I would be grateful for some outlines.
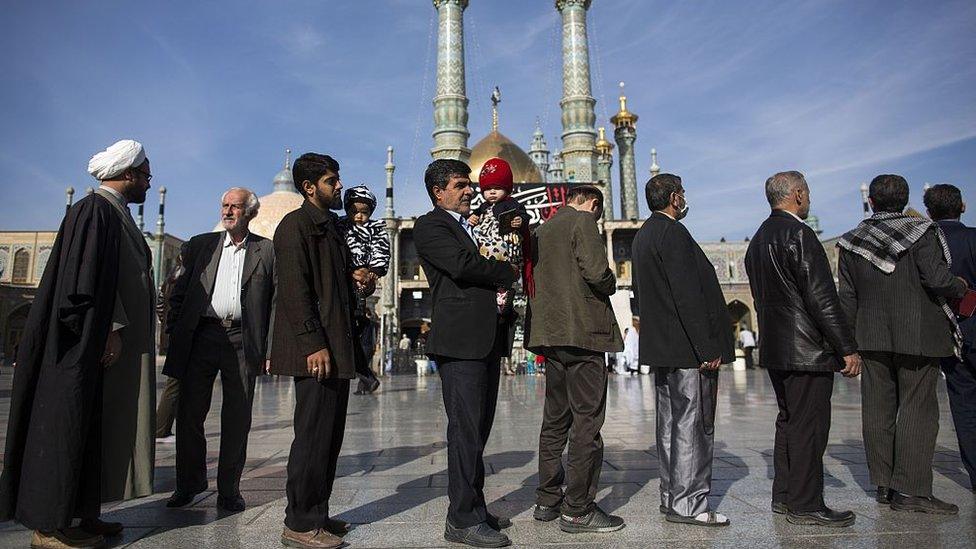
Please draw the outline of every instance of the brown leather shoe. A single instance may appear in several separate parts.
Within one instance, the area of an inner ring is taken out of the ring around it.
[[[123,530],[123,525],[119,522],[107,522],[97,518],[93,519],[84,519],[80,521],[79,528],[92,535],[99,535],[109,537],[120,535]]]
[[[339,519],[331,518],[327,518],[323,529],[337,536],[341,537],[348,533],[351,525],[347,522]]]
[[[284,545],[301,549],[336,549],[342,546],[344,543],[342,539],[322,529],[318,529],[307,532],[296,532],[285,527],[283,530],[281,541]]]
[[[69,549],[98,547],[104,543],[104,537],[100,535],[91,535],[77,528],[68,528],[61,530],[57,530],[49,532],[43,532],[35,530],[32,535],[31,544],[31,549]]]

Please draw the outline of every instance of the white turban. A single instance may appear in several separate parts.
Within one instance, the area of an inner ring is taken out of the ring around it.
[[[139,166],[146,160],[146,155],[142,144],[129,138],[117,142],[106,149],[94,155],[88,163],[88,172],[96,179],[100,181],[110,180],[120,174],[127,169]]]

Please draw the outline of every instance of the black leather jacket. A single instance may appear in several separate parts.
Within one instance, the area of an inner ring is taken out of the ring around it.
[[[834,371],[843,368],[843,356],[856,352],[857,345],[841,306],[825,250],[813,230],[786,211],[774,210],[751,240],[745,259],[746,267],[758,317],[760,364],[767,369],[807,371]]]

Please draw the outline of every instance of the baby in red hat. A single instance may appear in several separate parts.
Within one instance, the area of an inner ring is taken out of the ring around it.
[[[525,247],[529,245],[528,231],[529,225],[529,217],[524,207],[511,196],[513,191],[513,176],[510,165],[502,158],[491,158],[483,166],[479,175],[479,185],[484,201],[471,215],[468,221],[475,228],[474,232],[482,256],[503,261],[507,261],[524,269],[529,254],[525,253]],[[528,293],[531,282],[523,271],[523,283]]]

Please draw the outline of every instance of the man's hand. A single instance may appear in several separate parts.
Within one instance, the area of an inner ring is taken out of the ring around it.
[[[721,364],[721,356],[720,356],[713,359],[705,362],[700,365],[700,370],[712,371],[713,370],[718,370]]]
[[[862,361],[860,356],[857,352],[844,357],[845,367],[840,373],[846,377],[856,377],[861,373],[862,365]]]
[[[372,274],[370,270],[364,266],[360,268],[356,269],[352,272],[352,276],[355,282],[359,285],[365,285],[369,280]]]
[[[514,229],[519,229],[522,225],[522,218],[518,216],[516,216],[512,219],[511,223],[511,227]]]
[[[332,371],[330,354],[327,348],[323,348],[307,357],[307,369],[309,373],[316,377],[319,382],[331,375]]]
[[[118,331],[111,331],[107,338],[104,351],[100,361],[105,367],[107,367],[115,363],[118,359],[121,353],[122,345],[121,337]]]
[[[472,226],[475,226],[479,224],[480,220],[479,216],[473,214],[468,217],[468,224]]]

